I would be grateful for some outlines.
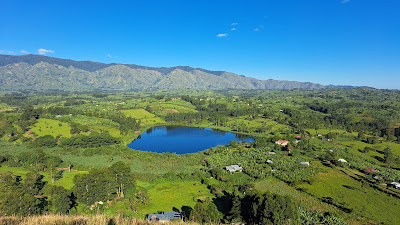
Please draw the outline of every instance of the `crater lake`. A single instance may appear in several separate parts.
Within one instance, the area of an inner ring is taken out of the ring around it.
[[[193,153],[205,150],[216,146],[228,144],[234,140],[239,141],[254,141],[253,137],[245,135],[221,131],[208,128],[198,128],[175,126],[161,126],[157,127],[154,127],[147,130],[129,144],[127,146],[132,149],[160,153],[166,152],[180,154]]]

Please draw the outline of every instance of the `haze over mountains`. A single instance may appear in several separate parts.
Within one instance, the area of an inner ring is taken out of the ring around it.
[[[114,63],[108,64],[89,61],[77,61],[38,55],[24,55],[20,56],[4,55],[0,55],[0,90],[33,90],[37,91],[56,90],[70,91],[121,90],[125,91],[134,90],[165,89],[178,89],[182,88],[205,89],[215,90],[220,89],[317,89],[339,87],[330,85],[326,86],[319,84],[307,82],[286,81],[272,80],[260,80],[253,78],[222,71],[211,71],[199,68],[193,68],[188,66],[164,67],[149,67],[132,64],[118,64]],[[347,89],[352,86],[346,86]]]

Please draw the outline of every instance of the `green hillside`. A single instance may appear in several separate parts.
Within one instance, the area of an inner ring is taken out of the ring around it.
[[[231,73],[219,71],[211,71],[199,68],[195,68],[184,66],[165,68],[148,67],[129,64],[105,64],[96,62],[82,61],[77,61],[34,55],[13,56],[5,55],[0,55],[0,91],[4,91],[23,90],[27,91],[60,90],[66,91],[111,90],[133,90],[176,89],[189,88],[206,90],[229,89],[320,89],[325,87],[323,85],[306,82],[267,80],[260,80]]]

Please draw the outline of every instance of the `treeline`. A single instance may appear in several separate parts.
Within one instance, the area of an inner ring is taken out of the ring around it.
[[[38,171],[52,170],[56,167],[60,165],[63,161],[57,156],[52,156],[47,154],[40,149],[38,149],[28,152],[23,152],[14,156],[9,154],[5,154],[0,156],[0,161],[1,165],[9,166],[14,167],[22,167],[32,169]]]
[[[96,132],[92,132],[91,134],[87,135],[80,135],[74,136],[70,138],[62,138],[59,144],[60,146],[77,147],[83,148],[100,147],[106,145],[111,145],[120,143],[121,141],[117,138],[112,137],[110,134],[106,133],[100,134]]]
[[[118,111],[113,112],[109,113],[104,112],[100,112],[88,111],[90,112],[85,112],[84,115],[94,117],[108,119],[119,124],[119,129],[121,134],[124,135],[128,134],[129,131],[138,130],[140,127],[140,120],[136,120],[135,118],[127,117],[122,113]]]
[[[400,134],[399,128],[395,128],[392,122],[396,117],[398,115],[377,115],[372,119],[362,119],[358,121],[354,121],[354,113],[346,112],[339,112],[340,108],[335,108],[334,105],[327,109],[315,102],[313,106],[309,106],[310,103],[307,103],[310,108],[324,114],[320,114],[313,112],[308,113],[303,110],[288,108],[283,108],[283,113],[288,116],[287,118],[283,117],[278,117],[276,120],[281,123],[289,125],[293,127],[297,127],[317,129],[326,128],[334,128],[343,129],[349,132],[368,132],[381,137],[387,136],[399,138]],[[349,110],[349,107],[344,109]],[[319,108],[313,108],[315,107],[321,107]]]
[[[254,117],[261,112],[258,108],[249,107],[239,108],[229,108],[227,104],[219,103],[211,101],[205,101],[204,99],[189,97],[191,96],[181,96],[181,99],[191,103],[192,105],[196,106],[196,110],[200,112],[167,114],[164,118],[167,122],[195,121],[196,120],[208,120],[215,125],[220,126],[225,126],[228,121],[228,117],[235,117],[246,116],[246,115]]]

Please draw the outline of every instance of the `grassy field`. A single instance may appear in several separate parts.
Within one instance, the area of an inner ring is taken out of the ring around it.
[[[301,188],[312,195],[318,198],[324,198],[329,197],[333,199],[332,201],[336,204],[353,210],[351,214],[356,217],[364,217],[383,222],[386,224],[400,224],[400,217],[393,215],[400,215],[400,209],[398,199],[394,197],[386,195],[380,191],[374,189],[366,184],[362,187],[362,183],[350,177],[338,170],[328,168],[326,173],[319,173],[319,175],[311,185],[304,183],[296,186]]]
[[[108,119],[101,118],[95,117],[86,116],[82,115],[79,115],[71,117],[71,121],[82,125],[86,125],[90,127],[102,126],[109,127],[119,127],[119,124]]]
[[[120,133],[119,129],[116,128],[109,125],[92,125],[90,128],[97,132],[101,133],[105,131],[107,131],[111,136],[116,137],[122,137],[122,135]]]
[[[63,176],[62,178],[54,182],[54,185],[61,186],[65,188],[70,190],[74,185],[73,180],[75,176],[81,174],[85,174],[89,172],[85,171],[75,171],[67,172],[69,171],[64,171]]]
[[[0,167],[0,173],[10,172],[17,176],[21,176],[22,179],[25,179],[25,175],[30,172],[34,172],[32,171],[24,168],[18,167]],[[46,175],[48,175],[42,172],[39,174]]]
[[[75,171],[67,172],[69,171],[64,171],[63,176],[61,179],[57,180],[52,184],[54,185],[61,186],[67,189],[71,189],[73,186],[73,179],[75,175],[88,173],[86,172],[88,171]],[[20,176],[24,180],[27,173],[33,172],[33,171],[26,169],[18,167],[0,167],[0,173],[11,172],[15,175]],[[44,176],[43,181],[45,181],[49,183],[51,183],[50,175],[46,172],[37,172],[40,174]]]
[[[189,107],[185,105],[182,105],[174,104],[175,102],[171,103],[164,103],[157,105],[161,108],[165,110],[166,109],[174,109],[178,111],[179,113],[196,112],[198,111],[193,108],[194,107]]]
[[[262,192],[268,191],[269,192],[281,195],[288,195],[292,197],[302,205],[309,209],[332,212],[338,212],[337,208],[325,203],[323,203],[316,198],[309,195],[305,193],[298,191],[293,187],[289,186],[285,183],[275,178],[271,177],[271,178],[260,181],[254,183],[256,189]]]
[[[164,120],[147,111],[143,109],[131,109],[127,110],[121,110],[121,111],[125,116],[130,117],[141,120],[141,125],[146,126],[165,122]]]
[[[137,182],[137,185],[146,188],[150,194],[151,202],[143,208],[143,212],[148,213],[155,213],[158,211],[172,211],[174,207],[180,210],[184,206],[189,206],[193,208],[196,203],[198,198],[205,198],[207,197],[212,198],[213,196],[209,191],[206,186],[197,181],[159,181],[150,183],[146,182]]]
[[[71,129],[68,123],[57,121],[59,120],[48,119],[40,118],[42,119],[38,119],[37,123],[31,128],[32,132],[33,132],[39,136],[51,135],[51,136],[55,137],[59,135],[63,137],[71,137],[70,131]]]

